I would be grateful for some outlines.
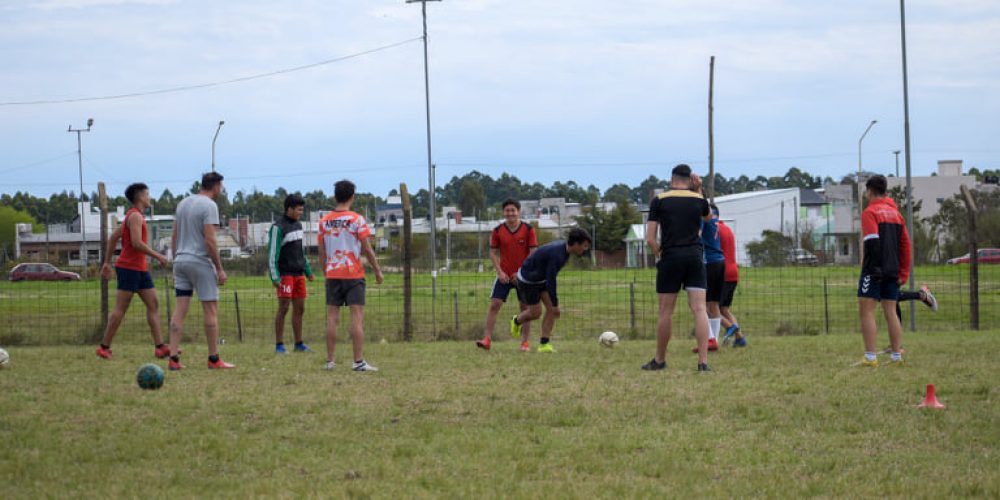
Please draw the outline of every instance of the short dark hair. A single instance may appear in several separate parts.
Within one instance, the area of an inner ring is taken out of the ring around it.
[[[290,208],[298,207],[305,205],[305,201],[301,195],[292,193],[286,196],[284,203],[284,208],[286,213]]]
[[[711,211],[714,215],[719,216],[720,214],[718,206],[713,203],[709,205],[711,206],[710,207]]]
[[[684,178],[690,178],[692,171],[691,167],[686,164],[679,164],[672,169],[672,176]]]
[[[337,203],[345,203],[351,199],[355,194],[356,185],[347,179],[336,182],[334,186],[334,198]]]
[[[201,189],[207,191],[214,189],[217,184],[221,183],[224,179],[223,175],[217,172],[209,172],[204,174],[203,174],[201,182]]]
[[[144,190],[148,190],[148,186],[145,184],[140,182],[138,183],[134,183],[128,186],[125,191],[125,196],[129,203],[134,204],[136,196]]]
[[[867,189],[871,190],[875,194],[879,196],[884,196],[887,191],[887,180],[885,176],[877,174],[868,179],[865,185]]]
[[[588,232],[583,229],[579,228],[574,228],[569,231],[567,240],[567,244],[571,246],[585,242],[592,243],[592,239]]]
[[[504,200],[501,206],[502,209],[505,209],[507,205],[511,205],[515,206],[520,212],[521,207],[520,202],[512,198],[507,198],[509,199]]]

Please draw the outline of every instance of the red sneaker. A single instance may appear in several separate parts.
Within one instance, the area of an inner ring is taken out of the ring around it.
[[[523,341],[520,346],[520,351],[523,352],[530,352],[530,345],[528,341]]]
[[[491,347],[491,341],[490,337],[484,337],[483,339],[476,342],[477,347],[478,347],[484,350],[489,351]]]
[[[232,364],[224,362],[221,358],[216,362],[208,361],[208,369],[229,369],[234,368],[237,366]]]
[[[170,357],[170,350],[168,345],[164,345],[161,347],[154,347],[154,355],[156,358],[163,359]]]
[[[176,361],[172,360],[171,359],[168,363],[168,370],[173,371],[177,371],[181,370],[185,368],[182,364]]]
[[[708,347],[707,350],[710,351],[718,351],[719,347],[717,339],[709,339],[708,343]],[[696,345],[692,350],[691,352],[693,353],[697,353],[698,349]]]
[[[111,360],[112,358],[112,350],[109,348],[105,350],[102,346],[98,346],[96,350],[96,355],[104,359]]]

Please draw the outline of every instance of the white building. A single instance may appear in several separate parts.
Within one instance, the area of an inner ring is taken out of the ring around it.
[[[828,204],[812,191],[798,188],[780,189],[748,192],[718,197],[714,200],[720,211],[720,216],[733,231],[736,240],[737,252],[737,262],[741,265],[750,265],[750,258],[745,249],[748,243],[761,240],[763,231],[768,230],[779,232],[793,239],[797,245],[803,235],[811,235],[815,243],[817,237],[822,242],[825,234],[834,223],[833,216]]]

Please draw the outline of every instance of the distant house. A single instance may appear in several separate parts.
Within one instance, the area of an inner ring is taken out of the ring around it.
[[[788,188],[740,193],[715,198],[715,203],[719,208],[721,217],[733,230],[737,245],[737,262],[742,265],[751,265],[746,249],[747,243],[761,240],[763,231],[768,230],[778,232],[787,236],[798,245],[804,235],[822,243],[826,241],[828,229],[834,223],[829,203],[810,189]]]

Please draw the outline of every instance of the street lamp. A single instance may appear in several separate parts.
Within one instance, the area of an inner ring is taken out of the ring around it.
[[[94,122],[93,118],[88,118],[86,130],[82,128],[74,129],[71,124],[66,131],[71,133],[76,132],[78,141],[78,160],[80,188],[80,212],[81,234],[81,252],[84,263],[84,275],[87,275],[88,257],[88,253],[86,247],[86,237],[85,226],[86,214],[83,209],[83,201],[84,192],[82,170],[82,147],[81,132],[90,132]]]
[[[877,120],[872,120],[859,139],[858,144],[858,171],[857,176],[858,198],[858,206],[859,214],[858,223],[861,224],[863,213],[863,196],[862,173],[862,142],[870,130],[877,122]],[[859,239],[859,258],[863,252],[863,245],[862,240]]]
[[[900,150],[896,150],[892,152],[895,156],[895,175],[898,179],[899,175],[899,155],[901,151]]]
[[[215,147],[216,141],[221,129],[224,124],[224,120],[220,120],[212,142],[212,157],[211,168],[212,172],[215,172]]]
[[[911,169],[911,150],[908,91],[908,79],[905,20],[905,0],[900,0],[901,45],[903,84],[904,112],[904,132],[907,210],[907,218],[908,232],[912,238],[914,233],[913,224],[912,182]],[[909,288],[911,292],[915,291],[915,267],[911,258],[909,282]],[[910,303],[910,322],[911,332],[916,330],[914,304]],[[920,249],[913,249],[914,255]]]
[[[429,95],[429,80],[428,57],[426,2],[439,0],[406,0],[406,3],[422,3],[423,37],[425,89],[425,103],[426,125],[428,178],[429,184],[431,241],[432,295],[436,295],[436,223],[435,200],[435,186],[432,161],[431,129]]]

